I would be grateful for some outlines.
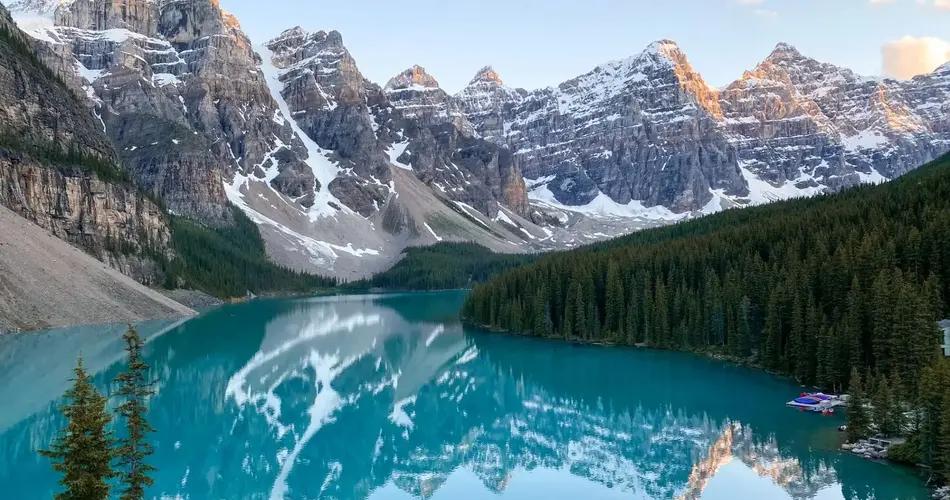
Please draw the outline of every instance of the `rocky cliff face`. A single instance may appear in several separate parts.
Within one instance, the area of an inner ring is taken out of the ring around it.
[[[863,182],[877,182],[898,176],[950,149],[946,104],[950,91],[946,67],[906,82],[861,77],[846,69],[809,59],[787,44],[780,44],[762,63],[722,90],[710,88],[689,64],[685,55],[672,41],[660,41],[634,57],[596,67],[592,72],[554,87],[527,93],[506,88],[491,68],[483,69],[466,89],[455,96],[478,132],[512,149],[516,163],[532,182],[532,198],[585,213],[606,212],[674,219],[699,211],[706,213],[739,204],[758,203],[833,190]]]
[[[730,207],[816,193],[892,178],[950,149],[950,67],[905,82],[867,78],[806,57],[782,43],[762,63],[722,90],[709,87],[674,41],[656,41],[638,55],[605,64],[555,87],[531,91],[509,88],[491,67],[482,68],[463,91],[449,96],[422,66],[413,66],[380,86],[364,78],[339,32],[288,30],[255,50],[234,19],[213,0],[15,0],[19,23],[35,37],[36,53],[74,88],[83,94],[138,185],[161,197],[171,210],[213,224],[227,224],[226,202],[235,203],[260,225],[272,257],[281,264],[352,278],[386,267],[406,245],[470,239],[500,250],[544,250],[571,246]]]
[[[92,176],[65,174],[42,164],[28,156],[0,148],[0,204],[47,230],[55,236],[85,249],[121,272],[143,283],[154,284],[157,276],[154,264],[150,259],[116,251],[123,247],[139,250],[144,247],[170,256],[170,233],[165,216],[161,209],[131,186],[104,182]]]
[[[917,113],[917,109],[927,109],[927,97],[922,97],[923,102],[913,103],[919,81],[899,82],[857,76],[850,71],[804,57],[790,45],[779,44],[769,57],[723,91],[720,97],[726,116],[723,127],[738,151],[742,164],[758,177],[775,186],[785,185],[800,190],[817,189],[835,189],[875,179],[896,177],[934,158],[946,150],[948,136],[935,127],[934,121]],[[946,96],[950,87],[945,87],[929,97],[937,101]]]
[[[462,109],[462,104],[440,88],[437,80],[417,65],[393,77],[384,88],[391,104],[390,127],[397,131],[401,141],[392,146],[391,159],[395,165],[412,170],[418,178],[447,198],[470,205],[480,212],[495,217],[500,203],[523,217],[529,213],[526,189],[520,169],[514,164],[511,154],[503,147],[480,136]]]
[[[527,201],[520,173],[503,150],[477,137],[471,123],[450,96],[439,87],[438,81],[417,65],[395,76],[382,88],[368,81],[361,73],[338,32],[309,33],[298,27],[284,32],[266,45],[266,58],[278,70],[279,92],[296,124],[322,149],[332,151],[330,157],[338,166],[329,183],[330,192],[344,204],[364,217],[378,213],[393,193],[391,166],[412,170],[417,178],[446,198],[471,205],[484,214],[495,215],[499,201],[519,213],[526,213]]]
[[[505,117],[511,115],[511,109],[522,101],[528,93],[522,89],[513,89],[506,86],[498,73],[490,65],[481,69],[470,82],[468,86],[454,97],[459,106],[474,125],[477,132],[486,139],[501,144],[505,144]]]
[[[532,179],[555,175],[549,184],[556,200],[566,205],[587,205],[603,193],[618,204],[626,205],[635,199],[648,206],[661,205],[680,212],[703,207],[712,199],[710,187],[741,196],[745,190],[734,153],[717,128],[717,119],[722,113],[714,91],[693,71],[681,50],[671,41],[662,41],[654,44],[637,56],[599,66],[591,72],[552,88],[532,92],[511,108],[504,125],[506,141],[525,175]]]
[[[45,68],[30,51],[30,40],[17,30],[6,10],[0,7],[0,93],[0,203],[59,237],[84,248],[128,274],[146,282],[154,277],[151,263],[147,260],[108,254],[107,250],[114,246],[168,253],[170,235],[163,213],[157,205],[143,196],[131,183],[121,180],[123,173],[116,153],[98,122],[65,82],[58,80],[54,73]],[[94,163],[100,170],[98,174],[89,170]]]
[[[321,149],[331,151],[331,163],[326,166],[322,181],[332,195],[349,208],[365,217],[372,215],[385,203],[391,191],[389,164],[377,140],[378,125],[371,110],[386,105],[386,99],[381,89],[363,77],[343,43],[342,36],[337,32],[320,32],[311,34],[299,28],[286,31],[266,44],[264,65],[274,67],[281,97],[287,103],[289,115],[306,135]]]
[[[210,0],[157,2],[150,0],[77,0],[46,9],[50,22],[38,25],[31,33],[51,52],[71,54],[72,64],[109,135],[137,184],[161,197],[171,210],[211,223],[223,223],[227,217],[225,183],[236,172],[263,179],[290,192],[304,206],[311,198],[301,191],[313,191],[315,178],[303,160],[307,152],[289,125],[284,122],[259,69],[260,60],[235,19]],[[27,0],[14,8],[45,11]]]

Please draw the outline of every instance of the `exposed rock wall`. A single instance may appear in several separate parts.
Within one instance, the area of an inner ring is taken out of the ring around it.
[[[170,256],[170,234],[165,216],[160,207],[146,197],[130,183],[120,179],[124,173],[112,144],[102,131],[102,125],[70,87],[23,48],[30,47],[30,40],[17,30],[5,9],[0,8],[0,27],[7,35],[0,43],[0,165],[0,204],[47,230],[55,236],[81,247],[138,280],[148,282],[156,277],[153,263],[146,258],[109,255],[108,249],[146,250]],[[90,169],[91,162],[112,173],[106,182]]]

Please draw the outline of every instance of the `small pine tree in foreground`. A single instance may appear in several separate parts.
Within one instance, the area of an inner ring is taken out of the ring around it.
[[[55,500],[104,500],[109,497],[110,487],[108,480],[115,475],[111,467],[113,436],[107,427],[112,418],[105,410],[107,400],[92,384],[80,357],[74,370],[73,386],[63,395],[67,402],[61,406],[60,410],[68,421],[67,427],[54,440],[50,449],[38,451],[41,455],[54,460],[53,469],[62,474],[60,483],[66,490],[54,496]]]
[[[149,366],[142,359],[142,339],[132,325],[123,337],[126,344],[125,350],[128,354],[129,370],[115,377],[115,382],[120,386],[116,394],[125,400],[116,410],[117,414],[125,418],[127,435],[119,441],[116,451],[117,465],[122,490],[120,500],[143,500],[145,496],[145,489],[153,484],[153,480],[148,474],[156,469],[146,463],[145,459],[153,453],[153,447],[147,442],[148,434],[155,430],[146,421],[146,400],[153,392],[152,387],[153,383],[148,377]]]

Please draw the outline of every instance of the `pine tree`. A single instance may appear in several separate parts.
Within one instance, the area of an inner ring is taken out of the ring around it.
[[[941,423],[941,416],[945,403],[944,398],[948,393],[948,384],[945,383],[947,363],[945,360],[941,360],[933,366],[926,368],[921,377],[918,400],[920,404],[921,421],[919,427],[923,462],[927,464],[933,464],[937,462],[937,452]]]
[[[541,336],[547,336],[551,334],[553,326],[551,320],[551,313],[548,304],[547,284],[543,283],[535,296],[534,309],[534,333]]]
[[[870,424],[865,403],[864,395],[860,373],[857,368],[852,368],[849,386],[850,396],[847,409],[847,438],[849,442],[856,442],[869,436],[870,432],[869,428]]]
[[[747,357],[751,354],[753,345],[752,339],[751,316],[751,302],[748,296],[743,296],[740,302],[739,309],[739,356],[743,357]]]
[[[866,362],[864,354],[864,346],[862,321],[863,299],[859,282],[857,276],[855,276],[852,283],[852,287],[848,294],[847,301],[847,315],[844,321],[843,336],[846,340],[850,355],[849,363],[851,367],[861,367],[866,366]]]
[[[148,378],[149,367],[142,358],[142,339],[134,328],[130,325],[129,330],[123,336],[129,364],[128,370],[116,376],[115,381],[120,386],[116,394],[126,399],[115,411],[124,418],[128,435],[119,440],[116,455],[122,489],[120,500],[144,500],[145,488],[153,484],[153,480],[148,474],[156,469],[144,461],[154,452],[147,440],[148,434],[154,431],[146,419],[146,398],[153,394],[152,383]]]
[[[881,374],[875,381],[874,391],[874,395],[872,399],[873,411],[873,421],[878,432],[885,436],[895,436],[894,423],[892,419],[894,411],[890,384],[886,375]]]
[[[637,300],[637,295],[634,287],[632,285],[628,296],[625,317],[625,331],[628,344],[632,345],[637,342],[640,322],[638,312],[639,306]]]
[[[796,380],[800,383],[806,383],[808,367],[808,359],[806,355],[806,330],[804,309],[798,295],[793,302],[792,315],[792,322],[788,347],[788,354],[786,358],[789,365],[786,370],[795,374]]]
[[[607,273],[606,298],[606,316],[605,329],[608,334],[619,337],[623,337],[625,328],[624,317],[625,300],[622,280],[619,267],[616,261],[609,261]]]
[[[80,357],[74,370],[73,386],[63,395],[69,402],[61,406],[60,410],[68,421],[67,427],[53,442],[50,450],[39,450],[40,454],[55,461],[52,468],[63,475],[59,483],[67,490],[54,496],[55,500],[106,500],[109,496],[110,486],[107,480],[115,476],[111,467],[113,436],[107,427],[112,419],[105,409],[107,400],[92,384],[84,368]]]
[[[903,435],[906,424],[905,407],[904,403],[905,399],[902,395],[904,394],[902,387],[903,384],[898,371],[891,377],[889,390],[891,398],[890,413],[888,420],[893,430],[893,435],[898,436]]]
[[[775,369],[780,366],[782,354],[782,330],[781,301],[779,289],[774,289],[770,295],[766,313],[765,326],[766,335],[762,352],[762,363],[767,367]]]
[[[654,338],[650,345],[657,347],[661,347],[668,346],[671,335],[668,320],[668,305],[666,287],[661,278],[656,285],[656,295],[654,303]]]
[[[936,453],[934,459],[934,469],[946,482],[950,482],[950,388],[945,388],[944,403],[941,410],[939,430],[937,441]]]

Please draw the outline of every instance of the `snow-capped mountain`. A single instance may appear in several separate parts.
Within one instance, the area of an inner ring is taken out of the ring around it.
[[[492,84],[477,78],[455,98],[475,104],[464,107],[477,129],[507,145],[532,185],[531,198],[584,212],[643,213],[642,207],[654,207],[654,215],[676,220],[697,210],[706,213],[740,204],[757,203],[833,190],[863,182],[879,182],[907,172],[950,149],[947,121],[949,89],[947,65],[906,82],[858,76],[849,70],[808,58],[789,45],[781,42],[763,62],[723,89],[712,89],[690,65],[683,51],[673,41],[658,41],[636,56],[598,66],[591,72],[553,87],[527,93],[504,90],[495,73]]]
[[[478,71],[467,87],[454,96],[459,105],[464,111],[472,122],[476,123],[476,130],[486,139],[504,144],[504,117],[511,107],[521,101],[528,92],[521,89],[513,89],[505,85],[500,76],[491,66],[486,66]]]
[[[498,209],[495,200],[504,194],[500,176],[522,186],[521,207],[526,205],[521,175],[508,163],[498,166],[499,148],[488,156],[476,154],[438,162],[438,170],[458,173],[456,180],[440,182],[449,193],[434,191],[439,178],[425,163],[430,153],[408,141],[413,137],[440,137],[444,134],[400,113],[380,87],[362,77],[342,43],[340,33],[290,30],[256,50],[235,19],[212,0],[166,2],[131,0],[120,5],[106,0],[76,0],[67,2],[17,2],[14,16],[34,39],[37,54],[81,95],[86,95],[96,121],[110,137],[137,185],[160,196],[170,210],[212,225],[229,224],[228,202],[238,207],[259,224],[272,259],[284,265],[352,279],[389,267],[407,245],[453,240],[478,241],[499,251],[520,251],[526,235],[522,226],[504,227],[488,216]],[[456,144],[458,136],[479,142],[470,132],[448,134],[451,154],[466,155],[472,145]],[[525,220],[520,223],[539,237],[546,233]],[[393,160],[408,150],[415,156],[404,164]],[[455,117],[468,123],[460,111]]]
[[[229,223],[228,202],[242,209],[261,227],[271,258],[282,264],[352,279],[389,267],[406,246],[441,241],[477,241],[497,251],[534,251],[569,247],[732,207],[824,192],[864,182],[878,182],[898,176],[950,149],[950,65],[905,82],[859,76],[848,70],[808,58],[782,43],[760,64],[723,89],[709,87],[674,41],[663,40],[628,58],[599,65],[587,73],[553,87],[531,91],[509,88],[491,66],[482,67],[464,90],[450,96],[422,66],[413,66],[381,86],[364,78],[339,32],[291,29],[255,48],[234,19],[213,0],[171,1],[129,0],[120,5],[107,0],[19,0],[9,3],[20,26],[34,37],[38,56],[75,89],[89,98],[89,104],[138,185],[159,195],[172,211],[216,225]]]

